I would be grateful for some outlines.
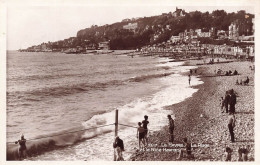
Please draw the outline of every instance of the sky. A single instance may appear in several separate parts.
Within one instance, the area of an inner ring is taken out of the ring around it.
[[[7,27],[6,25],[7,33],[7,49],[10,50],[24,49],[30,46],[40,44],[44,42],[62,40],[71,37],[75,37],[78,31],[89,27],[92,25],[96,25],[100,26],[117,22],[119,22],[126,18],[130,18],[159,15],[161,14],[175,11],[177,5],[169,4],[141,4],[126,4],[124,5],[118,3],[114,4],[97,4],[71,5],[55,4],[57,5],[49,4],[25,5],[21,4],[17,5],[12,4],[7,6]],[[200,6],[197,4],[193,6],[189,6],[186,4],[182,4],[177,7],[183,9],[188,12],[197,10],[203,12],[223,9],[227,12],[236,12],[240,10],[245,10],[254,15],[254,8],[249,6],[230,6],[230,3],[226,6],[218,6],[214,5]]]

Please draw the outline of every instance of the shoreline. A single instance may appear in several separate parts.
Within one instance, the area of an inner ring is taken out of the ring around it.
[[[224,151],[223,151],[226,146],[233,148],[233,154],[232,161],[236,161],[238,157],[237,149],[246,145],[250,145],[251,149],[249,155],[249,160],[254,160],[254,139],[252,140],[250,136],[254,135],[254,86],[241,86],[235,85],[236,78],[238,79],[249,74],[250,79],[254,81],[254,74],[248,69],[248,65],[253,65],[249,62],[238,62],[224,63],[220,65],[216,63],[212,65],[202,65],[198,66],[197,73],[201,73],[200,78],[205,83],[192,87],[199,89],[192,96],[179,103],[164,108],[172,111],[176,118],[175,123],[174,137],[176,143],[180,143],[183,137],[187,137],[189,142],[194,143],[200,143],[209,144],[209,147],[205,148],[194,148],[193,153],[195,157],[195,161],[207,160],[212,161],[219,161],[223,160]],[[234,143],[230,143],[230,136],[226,125],[227,115],[226,113],[221,113],[219,99],[224,96],[224,92],[233,88],[238,95],[236,108],[238,113],[235,115],[237,119],[237,126],[234,131],[236,142]],[[131,156],[130,160],[135,161],[175,161],[179,153],[176,152],[137,152]],[[167,125],[161,130],[149,136],[149,141],[152,141],[157,144],[168,144],[168,134]],[[240,67],[238,71],[242,75],[234,76],[207,76],[210,75],[214,75],[214,69],[220,67],[234,71],[234,68]],[[248,128],[247,135],[250,140],[246,141],[241,140],[241,135],[245,136],[243,132]],[[251,107],[245,112],[240,112],[244,103],[244,102],[248,102],[247,107]],[[188,61],[184,63],[187,65],[194,65],[198,62],[203,60],[198,60],[196,61]],[[245,97],[241,98],[241,94],[246,92],[251,97]],[[244,118],[246,118],[246,123],[243,123]]]

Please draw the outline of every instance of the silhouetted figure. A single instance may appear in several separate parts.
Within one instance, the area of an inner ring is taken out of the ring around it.
[[[168,117],[169,122],[168,122],[169,136],[169,142],[173,142],[174,141],[174,137],[173,133],[174,129],[174,121],[171,116],[171,115],[166,116]]]
[[[247,78],[244,82],[244,85],[248,85],[249,81],[248,75]]]
[[[226,109],[226,113],[230,112],[229,111],[228,107],[230,98],[229,92],[227,90],[226,92],[224,101],[225,109]]]
[[[184,138],[183,140],[185,149],[181,149],[179,153],[179,155],[177,159],[177,160],[181,160],[179,159],[183,158],[183,154],[186,153],[188,158],[189,157],[191,156],[191,145],[192,144],[188,143],[187,138]]]
[[[191,78],[190,74],[188,80],[190,86],[190,84]]]
[[[225,149],[225,155],[224,153],[225,157],[225,161],[231,161],[231,158],[233,150],[231,148],[227,147]]]
[[[139,126],[137,129],[137,137],[139,140],[139,149],[143,148],[145,145],[144,139],[145,135],[145,130],[142,126],[142,123],[140,122],[138,122],[138,126]],[[143,145],[143,147],[141,147],[141,142]]]
[[[23,133],[21,136],[21,139],[17,141],[15,141],[15,144],[19,144],[18,151],[18,155],[20,160],[24,158],[26,158],[26,149],[27,151],[26,142],[26,138],[25,140]]]
[[[231,89],[230,92],[230,96],[229,103],[230,107],[229,112],[234,114],[235,112],[236,97],[236,96],[233,89]]]
[[[238,73],[236,69],[233,74],[234,75],[238,75]]]
[[[121,161],[125,160],[123,158],[122,152],[124,151],[124,145],[123,140],[120,139],[118,135],[117,137],[116,135],[115,140],[113,144],[114,151],[116,156],[116,161]]]
[[[144,120],[142,121],[143,127],[145,130],[144,140],[146,141],[144,141],[147,147],[148,144],[148,129],[147,125],[149,124],[148,117],[146,114],[144,117]]]

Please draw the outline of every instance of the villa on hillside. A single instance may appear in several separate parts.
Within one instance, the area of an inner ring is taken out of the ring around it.
[[[106,41],[98,43],[98,49],[101,50],[109,50],[110,49],[109,42],[110,41]]]

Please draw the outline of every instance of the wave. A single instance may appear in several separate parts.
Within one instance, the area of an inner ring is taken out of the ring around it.
[[[18,99],[24,99],[28,101],[39,101],[42,99],[36,99],[39,98],[34,96],[44,97],[48,97],[51,96],[56,97],[69,95],[82,92],[86,92],[94,90],[104,90],[109,87],[114,86],[124,85],[130,82],[140,82],[155,78],[159,78],[161,77],[168,76],[174,73],[175,72],[169,72],[167,73],[153,74],[149,75],[145,75],[134,77],[124,80],[114,80],[106,82],[103,83],[99,82],[93,84],[83,83],[71,85],[52,87],[46,88],[29,91],[23,91],[7,92],[7,98],[14,97]]]
[[[97,127],[101,125],[97,125],[92,129],[88,129],[92,127],[88,126],[82,126],[75,128],[54,133],[38,136],[32,139],[28,139],[26,143],[27,151],[26,150],[27,156],[27,157],[31,157],[39,155],[49,151],[59,149],[68,146],[73,145],[77,143],[97,136],[101,134],[111,132],[113,128]],[[11,142],[7,143],[7,160],[17,160],[19,159],[18,152],[18,144],[13,143],[9,143]],[[105,126],[108,127],[110,126]]]

